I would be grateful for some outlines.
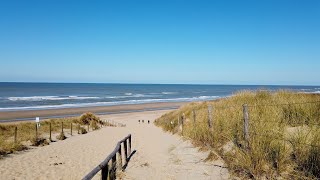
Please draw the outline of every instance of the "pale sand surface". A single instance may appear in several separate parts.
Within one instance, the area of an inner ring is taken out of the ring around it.
[[[104,119],[107,119],[126,124],[126,127],[106,127],[100,130],[89,133],[85,135],[76,135],[65,140],[56,142],[44,147],[40,147],[6,157],[0,161],[0,179],[80,179],[101,162],[111,153],[118,141],[130,133],[132,134],[132,149],[137,151],[132,157],[126,170],[121,176],[125,179],[228,179],[228,173],[226,168],[221,168],[223,165],[222,161],[218,161],[207,163],[203,161],[207,156],[208,153],[200,152],[187,141],[183,141],[180,137],[163,132],[160,128],[156,127],[152,124],[153,120],[165,113],[167,110],[154,111],[119,114],[104,116],[100,116]],[[145,124],[138,123],[139,119],[145,119]],[[146,124],[146,120],[151,120],[150,124]],[[101,174],[98,174],[95,179],[99,178]]]

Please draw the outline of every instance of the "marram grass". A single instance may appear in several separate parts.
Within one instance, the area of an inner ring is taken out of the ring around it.
[[[19,122],[21,123],[4,124],[0,124],[0,157],[12,153],[16,151],[20,151],[26,149],[27,147],[23,145],[28,141],[31,141],[31,144],[35,144],[32,142],[36,141],[36,124],[33,122]],[[71,133],[71,122],[72,124],[73,134],[77,133],[79,127],[80,125],[80,134],[85,134],[88,125],[90,124],[91,129],[95,130],[100,128],[98,124],[102,124],[106,126],[115,126],[106,122],[99,121],[101,120],[92,113],[86,113],[79,117],[65,118],[53,119],[41,121],[41,125],[38,129],[38,140],[44,140],[49,138],[49,129],[51,124],[52,135],[55,133],[61,133],[62,121],[63,123],[64,133]],[[14,140],[15,127],[17,127],[17,138],[15,143]],[[66,139],[61,136],[57,139]]]
[[[249,91],[245,91],[237,93],[230,97],[214,101],[187,104],[179,109],[166,114],[155,121],[155,124],[172,133],[178,133],[191,140],[197,145],[208,149],[215,150],[224,160],[233,174],[239,177],[257,179],[265,178],[270,179],[287,178],[296,179],[315,179],[320,178],[320,96],[312,94],[306,94],[283,91],[272,92],[264,91],[253,92]],[[242,104],[248,104],[249,120],[249,142],[245,141],[243,129],[244,120]],[[212,112],[213,126],[211,131],[208,126],[208,105],[212,105]],[[179,129],[178,118],[184,115],[185,119],[182,133]],[[193,111],[195,111],[195,122]]]

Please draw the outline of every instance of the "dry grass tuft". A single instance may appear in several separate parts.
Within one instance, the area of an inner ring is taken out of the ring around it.
[[[67,139],[67,138],[64,133],[65,132],[61,132],[56,138],[59,140],[63,140]]]

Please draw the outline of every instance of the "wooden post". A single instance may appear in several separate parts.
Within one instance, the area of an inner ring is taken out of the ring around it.
[[[185,115],[184,112],[181,118],[181,133],[183,136],[183,131],[185,118]]]
[[[72,123],[70,123],[71,129],[71,137],[72,135]]]
[[[102,168],[101,173],[101,180],[107,180],[108,178],[109,171],[108,164],[108,162],[106,166]]]
[[[80,124],[78,124],[78,135],[80,132]]]
[[[51,121],[49,124],[49,140],[52,141],[52,130]]]
[[[61,133],[64,133],[63,126],[63,122],[61,122]]]
[[[244,124],[244,132],[243,130],[244,134],[244,137],[247,143],[248,148],[249,146],[249,115],[248,108],[247,104],[244,104],[243,107]]]
[[[213,131],[213,124],[212,121],[213,123],[212,118],[212,105],[208,105],[208,126],[211,132]]]
[[[89,133],[90,124],[88,124],[88,131]]]
[[[124,163],[126,164],[128,159],[128,153],[127,144],[127,140],[126,140],[122,143],[125,143],[123,145],[124,151],[124,155],[125,159]]]
[[[14,139],[14,143],[17,143],[17,127],[15,127]]]
[[[36,122],[35,126],[36,134],[36,140],[38,140],[38,127]]]

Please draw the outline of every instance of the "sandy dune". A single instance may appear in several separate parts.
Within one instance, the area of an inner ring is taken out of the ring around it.
[[[107,127],[97,131],[91,132],[85,135],[76,135],[64,141],[60,141],[53,143],[48,146],[31,149],[26,152],[15,154],[0,160],[0,179],[80,179],[93,168],[101,162],[114,148],[117,142],[128,134],[132,133],[132,148],[137,151],[132,158],[126,170],[122,176],[125,179],[228,179],[228,173],[226,168],[220,168],[224,164],[220,161],[205,163],[203,160],[207,157],[207,153],[200,152],[187,141],[182,141],[179,137],[164,132],[152,124],[152,121],[167,111],[151,111],[147,112],[141,112],[103,116],[102,119],[108,119],[127,124],[127,127]],[[139,120],[145,119],[145,123],[138,123]],[[151,124],[147,124],[146,120],[150,120]],[[94,178],[100,178],[99,174]]]

